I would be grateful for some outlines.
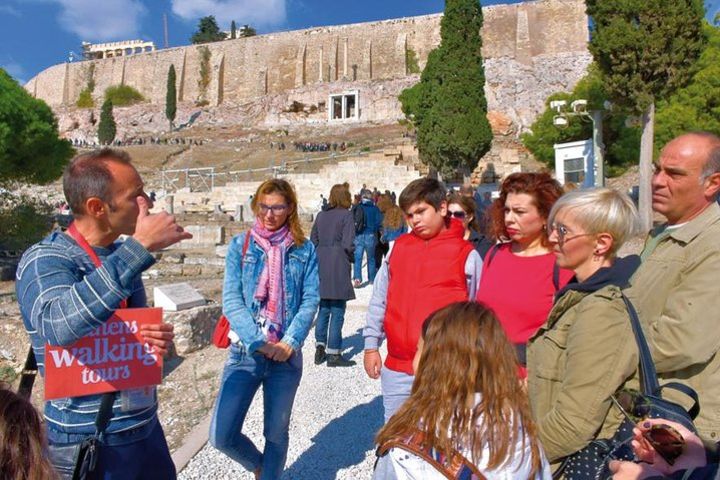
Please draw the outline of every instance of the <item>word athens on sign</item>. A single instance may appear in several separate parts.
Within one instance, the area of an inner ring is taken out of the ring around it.
[[[115,312],[112,318],[89,334],[68,347],[46,346],[45,381],[45,398],[50,399],[81,396],[136,388],[159,384],[162,376],[162,359],[151,346],[145,343],[139,332],[141,325],[158,324],[162,322],[162,308],[140,308],[138,309],[120,309]]]

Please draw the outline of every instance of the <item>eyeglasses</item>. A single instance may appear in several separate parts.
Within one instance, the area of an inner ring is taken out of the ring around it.
[[[582,233],[574,235],[567,237],[570,233],[569,229],[564,225],[560,223],[554,223],[547,226],[547,235],[550,236],[554,230],[557,234],[558,244],[562,246],[566,242],[570,240],[584,236],[594,235],[590,233]]]
[[[258,204],[258,208],[261,215],[266,215],[269,211],[274,216],[280,215],[288,209],[288,205],[274,205],[270,206],[263,204]]]
[[[465,219],[467,215],[466,214],[464,211],[448,211],[448,215],[451,217],[453,217],[459,219]]]

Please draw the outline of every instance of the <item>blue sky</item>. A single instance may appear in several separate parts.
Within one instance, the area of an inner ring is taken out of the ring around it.
[[[163,12],[168,14],[169,46],[187,45],[200,17],[214,14],[222,27],[227,30],[232,19],[240,25],[247,23],[256,27],[259,33],[307,28],[317,26],[352,23],[441,12],[444,5],[444,0],[168,0],[0,0],[0,65],[21,82],[26,81],[47,67],[65,61],[70,51],[80,54],[82,40],[96,42],[139,38],[154,41],[159,48],[164,45],[162,19]],[[706,0],[710,19],[720,10],[720,0]],[[515,0],[483,0],[482,5],[518,2]]]

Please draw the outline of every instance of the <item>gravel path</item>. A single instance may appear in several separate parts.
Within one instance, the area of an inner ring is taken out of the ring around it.
[[[290,443],[284,479],[330,480],[335,479],[366,479],[371,477],[375,458],[373,440],[375,434],[382,424],[382,406],[379,381],[369,379],[362,368],[362,331],[372,287],[356,289],[357,299],[349,302],[343,330],[345,354],[358,362],[356,366],[344,368],[331,368],[314,365],[314,335],[312,330],[303,348],[304,362],[303,375],[296,398],[290,426]],[[202,479],[253,479],[252,474],[207,444],[193,459],[179,475],[179,480]],[[262,393],[259,391],[249,411],[243,431],[262,449]]]

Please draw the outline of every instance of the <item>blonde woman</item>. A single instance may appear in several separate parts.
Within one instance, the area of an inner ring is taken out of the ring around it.
[[[637,232],[637,212],[629,196],[610,189],[603,189],[577,190],[564,195],[554,205],[548,220],[549,237],[559,266],[573,271],[574,277],[558,294],[546,322],[530,340],[528,350],[528,388],[533,414],[539,428],[539,436],[549,460],[557,465],[566,457],[584,449],[593,439],[611,439],[623,421],[622,413],[611,405],[611,395],[624,387],[637,376],[639,358],[635,338],[621,292],[640,263],[637,256],[617,258],[618,249]]]
[[[318,265],[314,245],[304,237],[297,213],[297,197],[289,183],[281,179],[272,179],[261,183],[251,204],[257,220],[251,230],[235,236],[228,248],[223,294],[223,312],[231,325],[231,345],[212,419],[210,434],[211,444],[263,480],[280,478],[286,459],[289,440],[289,422],[296,392],[302,375],[302,344],[307,336],[319,302]],[[265,444],[262,453],[242,431],[243,423],[256,392],[262,385],[264,400],[264,428]]]

